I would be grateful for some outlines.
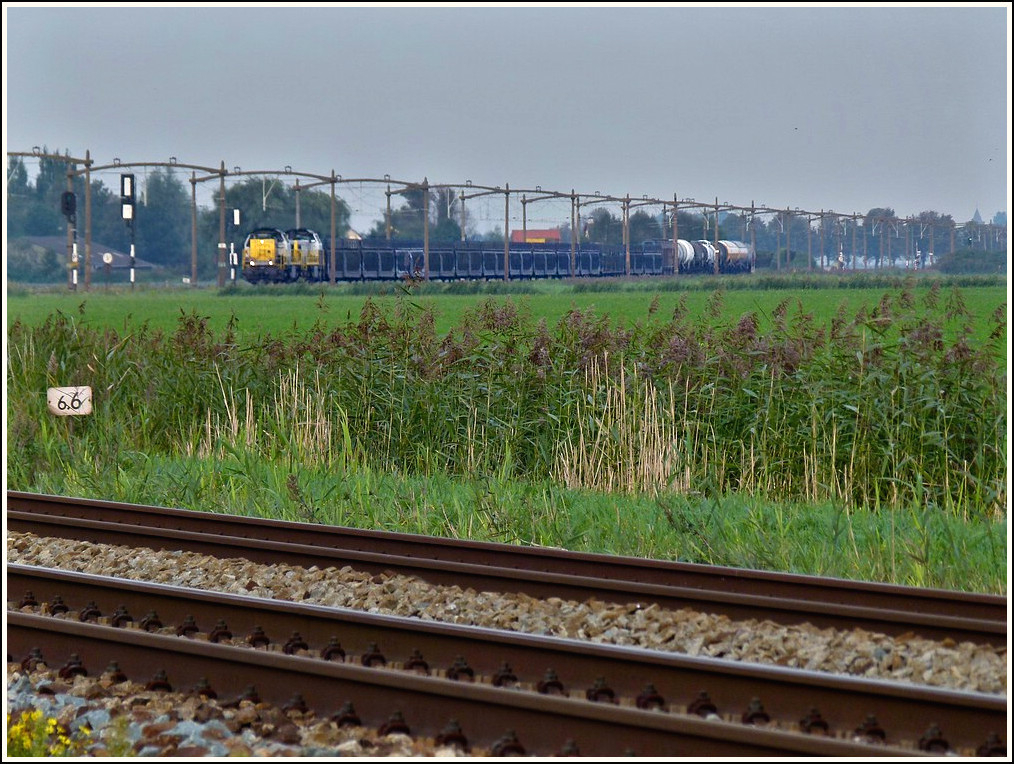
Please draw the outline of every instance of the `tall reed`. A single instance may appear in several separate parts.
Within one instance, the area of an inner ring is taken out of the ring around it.
[[[997,307],[991,340],[976,346],[966,328],[969,315],[959,291],[916,294],[903,288],[851,316],[842,309],[828,324],[817,323],[796,300],[777,304],[762,326],[757,313],[726,317],[721,290],[713,294],[703,315],[691,317],[681,302],[671,315],[617,328],[606,317],[571,309],[554,327],[532,320],[523,302],[483,300],[445,337],[435,334],[433,313],[405,299],[389,314],[367,300],[359,317],[342,322],[319,319],[311,329],[239,342],[232,327],[215,337],[202,316],[181,313],[176,331],[168,335],[141,325],[123,333],[89,326],[87,317],[59,314],[35,329],[15,324],[9,333],[7,467],[11,485],[32,485],[37,475],[85,460],[96,470],[116,469],[138,455],[232,456],[296,466],[306,464],[422,475],[492,476],[499,480],[547,480],[593,490],[701,495],[749,494],[779,501],[831,501],[849,507],[920,505],[966,515],[1003,515],[1006,510],[1006,371],[998,364],[1006,338],[1006,306]],[[55,420],[44,411],[48,385],[92,385],[95,414],[75,422]]]

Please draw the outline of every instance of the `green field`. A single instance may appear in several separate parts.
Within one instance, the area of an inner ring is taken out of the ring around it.
[[[775,279],[318,286],[250,288],[35,290],[8,285],[6,468],[11,489],[436,535],[985,592],[1007,591],[1007,295],[1005,279],[912,277],[818,278],[803,276]],[[56,418],[45,409],[47,387],[88,384],[95,393],[90,417]]]
[[[154,288],[150,287],[104,289],[94,284],[90,292],[55,289],[43,291],[8,290],[6,310],[8,329],[15,320],[34,327],[57,311],[90,325],[127,331],[142,325],[173,332],[184,313],[206,317],[209,330],[220,333],[230,325],[239,336],[251,337],[309,330],[318,321],[330,326],[358,319],[366,300],[372,300],[383,312],[432,310],[437,334],[444,334],[460,324],[464,315],[486,300],[511,301],[535,320],[544,319],[552,327],[569,311],[577,310],[603,318],[615,327],[669,318],[680,305],[691,316],[705,316],[717,309],[716,323],[734,323],[746,313],[756,313],[762,330],[769,326],[771,313],[781,302],[788,301],[791,312],[810,314],[816,324],[827,324],[840,310],[851,317],[863,308],[872,310],[885,295],[911,294],[915,301],[924,301],[935,283],[942,305],[959,293],[966,307],[975,340],[984,342],[991,327],[990,315],[1007,303],[1007,282],[996,279],[876,279],[868,287],[858,278],[841,287],[816,288],[811,280],[802,280],[803,289],[789,278],[764,289],[748,289],[732,280],[710,281],[639,280],[598,286],[593,282],[515,282],[507,286],[493,281],[482,293],[454,294],[456,285],[439,285],[410,291],[398,284],[280,287],[273,289]],[[714,282],[718,289],[706,288]]]

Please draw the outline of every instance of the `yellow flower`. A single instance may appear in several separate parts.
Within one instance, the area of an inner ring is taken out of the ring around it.
[[[36,708],[18,713],[17,721],[12,724],[13,714],[7,713],[7,728],[8,756],[67,756],[83,752],[90,734],[89,730],[84,729],[72,736],[55,718],[43,718],[42,712]]]

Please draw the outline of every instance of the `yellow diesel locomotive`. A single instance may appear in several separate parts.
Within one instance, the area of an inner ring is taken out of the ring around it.
[[[300,228],[283,231],[277,228],[262,227],[253,230],[247,235],[243,248],[242,270],[244,278],[251,283],[268,282],[320,281],[323,277],[323,244],[319,234],[310,229]]]

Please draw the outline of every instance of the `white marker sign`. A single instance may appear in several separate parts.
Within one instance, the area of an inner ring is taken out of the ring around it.
[[[47,392],[47,402],[50,412],[58,416],[86,415],[92,413],[92,389],[86,385],[78,387],[65,387],[49,388]]]

